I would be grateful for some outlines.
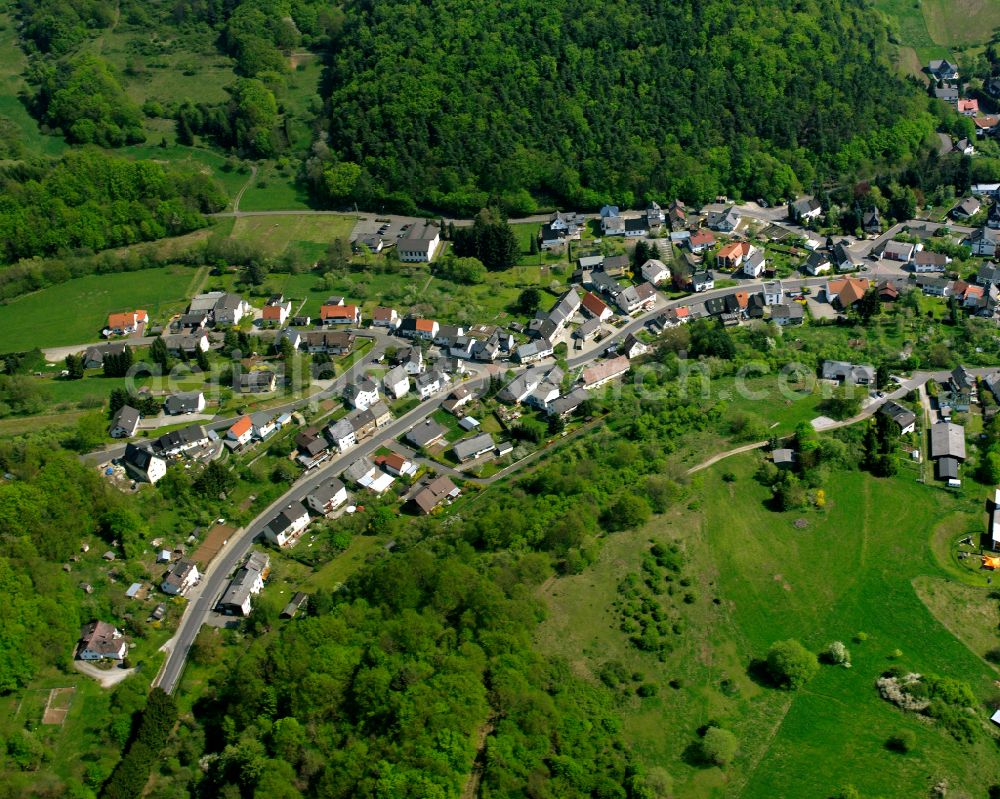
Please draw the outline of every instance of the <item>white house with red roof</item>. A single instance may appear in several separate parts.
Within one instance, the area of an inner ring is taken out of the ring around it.
[[[362,317],[360,308],[355,305],[336,305],[324,304],[321,308],[321,320],[323,324],[339,324],[360,326]]]
[[[613,316],[611,308],[592,292],[587,292],[581,300],[581,307],[591,316],[601,321],[605,321]]]
[[[139,325],[148,324],[148,313],[144,310],[136,310],[134,311],[109,314],[106,327],[103,332],[106,338],[113,335],[126,335],[137,332]]]

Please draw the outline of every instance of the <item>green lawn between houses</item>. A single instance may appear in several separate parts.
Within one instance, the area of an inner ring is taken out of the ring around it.
[[[624,697],[622,710],[627,738],[645,764],[665,767],[676,778],[676,797],[787,797],[827,799],[846,784],[855,784],[862,796],[923,797],[937,780],[947,779],[950,789],[976,796],[1000,779],[1000,765],[985,733],[975,747],[960,744],[938,728],[901,713],[879,698],[873,682],[893,661],[888,657],[897,647],[907,668],[965,679],[981,697],[987,695],[998,672],[946,630],[942,621],[960,624],[964,618],[950,597],[965,597],[965,593],[936,591],[938,620],[922,602],[912,583],[949,576],[928,546],[938,521],[962,502],[937,489],[912,482],[911,474],[883,481],[858,472],[835,472],[827,482],[828,507],[824,512],[774,513],[764,505],[769,493],[753,479],[758,454],[733,457],[694,479],[692,503],[656,519],[643,530],[609,537],[597,563],[581,575],[557,579],[545,590],[549,613],[537,637],[541,650],[565,656],[576,671],[594,676],[605,661],[618,658],[659,686],[656,698]],[[623,574],[638,570],[640,553],[650,539],[683,541],[698,600],[686,609],[687,631],[664,663],[629,646],[610,609]],[[817,652],[832,640],[844,640],[853,654],[853,669],[824,666],[818,677],[796,694],[759,686],[746,673],[751,659],[763,657],[772,641],[795,637]],[[698,765],[690,758],[697,728],[712,719],[737,733],[741,752],[727,772]],[[916,751],[902,757],[883,748],[888,736],[911,728],[919,738]],[[809,521],[802,531],[791,523],[801,516]],[[991,627],[977,641],[998,639]],[[862,643],[851,640],[859,630],[870,636]],[[720,479],[725,471],[736,476],[732,483]],[[988,711],[979,709],[985,729]]]

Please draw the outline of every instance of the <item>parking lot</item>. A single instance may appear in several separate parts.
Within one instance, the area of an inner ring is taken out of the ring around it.
[[[406,217],[383,215],[367,215],[359,218],[352,232],[352,240],[358,240],[370,236],[380,236],[383,240],[385,246],[392,246],[402,237],[412,224],[420,220],[415,217]]]

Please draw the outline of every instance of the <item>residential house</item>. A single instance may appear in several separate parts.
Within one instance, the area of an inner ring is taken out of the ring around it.
[[[862,228],[865,234],[870,235],[880,235],[882,231],[880,212],[876,206],[862,214]]]
[[[456,458],[460,463],[464,463],[476,459],[489,452],[495,450],[495,443],[491,434],[487,433],[482,433],[469,439],[460,440],[453,445],[453,452]]]
[[[382,379],[383,389],[386,394],[394,399],[400,399],[408,393],[410,385],[409,380],[409,376],[404,366],[400,365],[393,368],[384,375]]]
[[[236,573],[220,599],[218,607],[220,611],[227,615],[248,616],[252,609],[252,597],[259,594],[270,571],[270,561],[267,553],[251,552],[244,564]]]
[[[648,219],[644,216],[624,219],[624,236],[627,238],[638,238],[648,236],[650,227]]]
[[[306,498],[306,504],[316,515],[326,515],[333,512],[347,501],[348,496],[345,484],[338,478],[334,477],[328,479],[316,486]]]
[[[573,331],[573,337],[582,342],[588,341],[599,333],[603,328],[601,320],[595,317],[588,319],[581,325]]]
[[[830,253],[830,260],[838,272],[847,272],[855,269],[857,265],[847,246],[846,242],[842,241],[835,244]]]
[[[978,198],[973,196],[961,200],[950,212],[952,217],[959,220],[966,220],[978,213],[982,206]]]
[[[413,497],[413,504],[424,514],[429,514],[443,503],[452,501],[460,495],[460,489],[446,476],[441,475],[431,480]]]
[[[309,470],[327,459],[329,455],[328,448],[329,442],[316,428],[310,427],[301,431],[296,435],[294,440],[296,448],[296,461]],[[353,446],[356,440],[349,445]]]
[[[699,229],[690,235],[687,240],[688,246],[692,253],[700,254],[715,244],[715,238],[710,230]]]
[[[609,217],[617,217],[621,216],[619,207],[614,205],[604,205],[599,212],[599,217],[602,219]]]
[[[603,236],[625,236],[625,221],[621,216],[612,216],[602,217],[600,222]]]
[[[970,247],[973,255],[992,258],[996,254],[998,241],[1000,241],[1000,230],[996,230],[988,227],[982,227],[973,231],[962,243],[966,246]]]
[[[880,407],[878,412],[882,415],[892,420],[897,426],[901,435],[907,435],[915,430],[916,414],[904,406],[895,401],[890,400],[886,402]]]
[[[975,389],[976,383],[976,377],[963,365],[958,365],[950,374],[948,381],[951,391],[955,393],[970,393]]]
[[[818,219],[822,214],[822,207],[818,200],[811,196],[807,196],[798,199],[788,204],[788,215],[791,220],[800,224],[804,224],[812,220]]]
[[[741,269],[744,275],[749,278],[759,278],[766,271],[766,260],[764,251],[755,247],[751,247],[751,254],[742,262]]]
[[[197,332],[165,335],[161,337],[168,352],[173,355],[195,355],[199,352],[207,352],[211,346],[208,336],[202,331]]]
[[[295,332],[289,334],[297,336],[304,345],[306,350],[311,353],[323,353],[336,356],[344,355],[351,352],[356,342],[356,338],[353,333],[346,331],[311,330],[303,334]]]
[[[287,327],[278,331],[275,337],[275,345],[276,349],[280,349],[282,343],[285,339],[289,340],[292,350],[300,350],[307,342],[309,333],[318,332],[323,331],[310,331],[306,333],[291,327]]]
[[[148,313],[144,310],[136,310],[128,312],[109,314],[106,327],[102,333],[107,337],[114,335],[128,335],[137,332],[140,325],[144,325],[148,323]]]
[[[772,321],[780,326],[798,325],[803,323],[804,319],[804,307],[800,302],[776,303],[770,307],[770,316]]]
[[[616,255],[606,256],[599,271],[603,271],[607,275],[613,277],[623,277],[630,269],[631,263],[628,256],[620,254]]]
[[[262,322],[274,325],[283,326],[291,313],[292,307],[291,301],[287,301],[280,295],[274,295],[269,298],[264,307],[262,313]]]
[[[657,287],[660,283],[670,280],[671,274],[670,270],[661,260],[655,259],[648,259],[640,268],[640,272],[642,279]]]
[[[553,355],[554,349],[552,342],[547,339],[541,338],[518,346],[515,352],[515,357],[519,363],[526,364],[542,360]]]
[[[166,461],[161,457],[153,452],[147,445],[141,446],[129,443],[122,458],[122,462],[126,470],[134,479],[154,484],[166,475]]]
[[[401,320],[396,310],[393,308],[379,306],[374,309],[372,313],[372,326],[387,328],[393,330],[399,327]]]
[[[360,307],[355,305],[325,304],[321,306],[320,320],[323,325],[349,325],[357,327],[361,325],[362,317]]]
[[[731,233],[737,228],[741,220],[741,216],[738,210],[733,206],[728,206],[719,210],[709,212],[707,216],[706,223],[707,227],[718,232]]]
[[[181,391],[176,394],[172,394],[163,401],[163,410],[170,416],[176,416],[183,413],[202,413],[205,409],[205,395],[199,391]]]
[[[862,299],[870,287],[870,282],[866,279],[848,277],[829,280],[825,289],[826,298],[828,302],[841,310],[847,310]]]
[[[200,311],[193,313],[187,313],[183,314],[171,324],[171,329],[177,330],[183,332],[196,332],[204,330],[208,324],[210,317],[209,312],[205,311]]]
[[[211,440],[203,427],[197,424],[192,424],[181,429],[168,432],[162,435],[152,443],[153,450],[162,457],[174,457],[208,445]]]
[[[939,59],[928,62],[927,71],[934,80],[949,82],[958,80],[959,76],[958,66],[950,62],[946,59]]]
[[[344,472],[344,477],[359,486],[367,489],[378,495],[383,494],[392,484],[396,480],[392,476],[376,467],[372,461],[367,458],[361,458],[350,465]]]
[[[348,383],[344,390],[344,397],[350,406],[359,410],[364,410],[375,403],[379,401],[379,397],[377,384],[370,378],[364,377],[353,383]]]
[[[979,284],[983,286],[987,286],[995,284],[1000,284],[1000,264],[994,262],[992,263],[985,263],[979,268],[976,279]]]
[[[803,265],[803,270],[807,273],[814,276],[829,272],[831,268],[831,263],[827,254],[819,251],[815,251],[810,253]]]
[[[421,400],[425,400],[441,391],[447,385],[448,379],[444,374],[435,369],[424,373],[418,376],[415,381],[415,387],[419,395]]]
[[[196,564],[189,560],[179,560],[173,564],[161,583],[160,588],[164,593],[175,596],[182,595],[197,583],[201,576]]]
[[[957,100],[956,106],[958,113],[968,117],[974,117],[978,115],[979,111],[979,103],[977,99],[972,98],[970,99],[961,99]]]
[[[399,335],[407,337],[432,341],[439,336],[440,324],[434,320],[412,317],[405,317],[402,322],[399,329]]]
[[[930,437],[930,457],[935,463],[938,479],[957,479],[960,465],[966,458],[965,433],[964,428],[960,425],[949,422],[940,422],[931,426]]]
[[[277,376],[275,372],[267,369],[242,372],[239,376],[238,387],[239,393],[267,393],[272,392],[276,389],[277,381]]]
[[[721,269],[726,269],[731,271],[735,271],[749,255],[754,248],[748,242],[736,241],[725,245],[719,249],[716,255],[716,266]]]
[[[589,399],[589,395],[585,388],[578,387],[566,395],[560,397],[548,403],[547,412],[550,416],[559,417],[565,417],[573,413]]]
[[[993,115],[975,116],[972,120],[976,128],[977,136],[982,137],[993,134],[1000,123],[1000,117]]]
[[[676,199],[669,204],[667,212],[667,220],[673,230],[680,230],[687,225],[688,212],[684,203]]]
[[[528,396],[524,398],[523,403],[543,410],[547,410],[549,404],[560,396],[561,392],[561,387],[559,381],[554,381],[550,378],[546,378],[541,381]],[[557,376],[562,373],[556,373]]]
[[[763,292],[765,304],[769,306],[782,303],[784,298],[784,292],[783,285],[779,279],[774,281],[768,281],[763,284]]]
[[[397,351],[392,361],[394,365],[402,365],[407,374],[412,376],[419,374],[424,371],[424,364],[423,353],[420,347],[415,346],[402,348]]]
[[[592,317],[600,322],[610,319],[613,315],[612,310],[601,299],[591,292],[587,292],[584,296],[581,303],[583,310],[588,313]]]
[[[425,449],[434,445],[442,441],[447,431],[445,427],[439,423],[427,418],[424,422],[416,425],[406,433],[405,440],[418,449]]]
[[[273,411],[264,410],[249,415],[252,423],[253,436],[258,439],[263,441],[275,432],[291,421],[290,415],[277,416]]]
[[[105,355],[116,356],[124,354],[126,344],[123,342],[115,342],[113,343],[101,344],[89,347],[84,351],[84,367],[88,369],[101,368],[103,365]]]
[[[1000,228],[1000,200],[996,200],[990,204],[990,206],[987,218],[987,227],[995,230]]]
[[[462,326],[447,324],[439,324],[438,328],[433,337],[433,343],[441,347],[446,348],[450,347],[454,342],[465,335],[465,330]]]
[[[651,229],[658,229],[666,220],[666,216],[661,207],[657,202],[651,200],[648,205],[645,214]]]
[[[890,280],[883,280],[878,284],[876,289],[881,302],[895,302],[899,296],[899,291]]]
[[[544,382],[548,382],[554,385],[560,385],[565,373],[557,366],[545,367],[538,366],[528,370],[515,377],[498,392],[497,399],[507,404],[517,404],[523,402]]]
[[[915,284],[925,295],[934,296],[950,296],[952,292],[952,282],[942,277],[927,275],[918,275],[915,280]]]
[[[436,225],[430,222],[423,221],[413,223],[402,238],[398,240],[397,249],[399,260],[403,262],[428,262],[432,261],[440,244],[440,230]]]
[[[244,317],[253,313],[253,307],[239,295],[223,292],[214,305],[212,313],[215,326],[237,326]]]
[[[228,430],[226,436],[227,440],[234,442],[235,446],[241,447],[250,442],[253,436],[253,424],[249,415],[244,415],[237,420]]]
[[[827,360],[822,363],[821,377],[826,380],[834,380],[843,384],[856,385],[875,385],[875,370],[873,366],[865,364],[853,364],[839,361]]]
[[[622,354],[611,359],[599,362],[583,370],[582,381],[583,388],[590,390],[598,388],[628,372],[630,365],[629,359]]]
[[[594,255],[582,256],[577,259],[578,265],[578,271],[581,275],[585,272],[602,269],[605,257],[602,253]]]
[[[326,439],[342,454],[356,445],[358,441],[354,426],[349,418],[342,418],[327,427],[324,432]],[[307,443],[306,452],[312,456],[309,450],[316,449],[316,455],[326,447],[314,447]]]
[[[301,502],[296,500],[289,503],[267,523],[263,530],[264,536],[271,542],[280,547],[292,546],[297,542],[302,533],[308,526],[311,520],[308,510]]]
[[[778,468],[784,470],[792,469],[798,461],[798,454],[793,450],[789,448],[777,448],[771,451],[771,458],[774,465]]]
[[[416,475],[418,471],[418,465],[405,457],[397,453],[390,453],[392,454],[377,456],[374,463],[379,466],[389,474],[396,477],[412,477]]]
[[[459,386],[452,391],[442,404],[444,410],[457,416],[460,415],[459,410],[472,401],[475,397],[470,390],[465,386]]]
[[[81,628],[80,640],[77,651],[77,657],[82,660],[90,661],[105,660],[123,660],[127,654],[128,646],[126,639],[112,624],[101,621],[92,621]]]
[[[613,300],[624,288],[612,277],[604,271],[593,271],[591,275],[590,283],[594,291],[598,292],[608,298]]]
[[[678,306],[676,307],[667,309],[658,319],[664,328],[669,328],[684,324],[691,320],[691,309],[687,306]]]
[[[947,264],[952,260],[942,253],[933,252],[923,249],[915,253],[912,263],[914,273],[939,273],[944,271]]]
[[[952,106],[956,106],[959,100],[959,93],[957,87],[950,85],[937,86],[935,85],[932,90],[934,97]]]
[[[111,438],[129,438],[136,434],[141,417],[138,410],[128,405],[124,405],[114,414],[109,432]]]
[[[619,348],[618,352],[630,360],[643,355],[649,351],[649,347],[645,343],[640,340],[633,334],[629,334],[625,339]]]
[[[691,277],[691,287],[694,292],[698,293],[710,290],[714,288],[714,277],[711,271],[707,270],[701,270],[693,273]]]
[[[954,144],[954,150],[968,156],[971,156],[975,154],[975,147],[968,138],[963,137],[962,139],[957,140]]]

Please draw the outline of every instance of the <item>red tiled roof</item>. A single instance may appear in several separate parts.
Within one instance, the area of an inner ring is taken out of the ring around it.
[[[375,308],[373,312],[373,319],[376,321],[390,321],[394,312],[391,308],[379,306]]]
[[[587,292],[584,296],[581,302],[582,306],[593,315],[599,317],[607,311],[608,307],[602,300],[591,292]]]
[[[415,319],[415,330],[421,332],[433,332],[435,322],[434,320],[424,319]]]
[[[244,415],[233,424],[229,430],[229,432],[234,438],[238,438],[252,429],[252,421],[249,415]]]
[[[268,321],[280,321],[282,312],[284,308],[278,304],[273,306],[269,305],[264,307],[262,318]]]
[[[710,244],[714,243],[715,239],[714,235],[710,231],[704,230],[699,230],[690,236],[690,242],[693,244]]]
[[[356,315],[356,305],[323,305],[321,308],[321,319],[334,319],[338,318],[353,319]]]

